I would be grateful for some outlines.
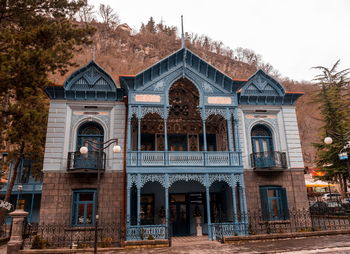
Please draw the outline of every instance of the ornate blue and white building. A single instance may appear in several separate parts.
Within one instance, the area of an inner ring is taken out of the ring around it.
[[[220,234],[231,235],[244,235],[249,233],[248,210],[260,210],[262,220],[274,221],[289,220],[289,209],[306,207],[306,191],[301,182],[303,164],[294,103],[301,93],[287,93],[280,83],[259,69],[249,80],[234,80],[186,48],[182,48],[135,76],[121,76],[119,87],[103,69],[93,62],[72,74],[63,87],[48,87],[47,92],[51,100],[45,156],[42,213],[42,220],[53,221],[56,216],[65,214],[64,220],[73,227],[93,226],[95,222],[95,208],[98,201],[100,218],[110,221],[121,219],[115,214],[122,208],[122,219],[126,221],[126,240],[141,240],[151,236],[157,239],[165,239],[170,234],[176,236],[208,234],[209,239],[214,239],[220,227]],[[116,157],[112,152],[98,153],[91,146],[88,155],[80,155],[79,148],[84,145],[89,145],[89,141],[102,142],[112,138],[118,138],[124,152]],[[55,207],[51,201],[61,195],[54,190],[61,190],[66,196],[61,207]],[[102,171],[101,190],[97,192],[97,171]]]

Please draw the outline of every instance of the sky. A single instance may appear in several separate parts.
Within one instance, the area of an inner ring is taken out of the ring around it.
[[[152,16],[157,23],[162,20],[165,25],[178,27],[179,32],[181,25],[181,15],[184,15],[184,28],[185,32],[208,36],[216,41],[222,41],[224,45],[233,49],[240,47],[252,49],[263,57],[263,61],[269,63],[284,76],[299,81],[305,80],[310,81],[319,72],[311,67],[318,66],[331,67],[337,60],[341,60],[339,70],[350,67],[350,0],[210,0],[178,0],[174,1],[158,0],[125,0],[121,1],[111,0],[88,0],[89,4],[96,6],[100,4],[110,5],[119,16],[121,23],[126,23],[136,30]]]

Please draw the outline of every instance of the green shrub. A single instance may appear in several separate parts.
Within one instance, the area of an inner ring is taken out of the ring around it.
[[[112,247],[113,241],[112,237],[105,237],[104,239],[103,237],[101,244],[100,242],[100,247],[104,248],[111,247]]]
[[[91,248],[91,245],[87,243],[78,242],[77,245],[77,247],[78,249]]]
[[[45,249],[49,247],[49,245],[48,241],[43,238],[39,235],[35,235],[33,239],[31,249]]]

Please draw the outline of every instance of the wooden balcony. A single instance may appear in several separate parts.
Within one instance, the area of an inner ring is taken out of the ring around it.
[[[241,166],[240,152],[233,152],[221,151],[209,152],[197,151],[199,152],[187,151],[142,151],[140,152],[134,151],[132,152],[128,152],[127,165],[130,166],[196,166]]]

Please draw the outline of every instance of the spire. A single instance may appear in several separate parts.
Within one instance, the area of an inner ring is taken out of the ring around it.
[[[184,32],[183,25],[183,15],[181,15],[181,36],[182,48],[185,48]]]

